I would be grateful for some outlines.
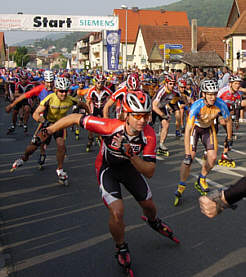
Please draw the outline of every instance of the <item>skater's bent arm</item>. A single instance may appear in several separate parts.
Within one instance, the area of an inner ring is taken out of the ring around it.
[[[20,102],[25,99],[25,94],[21,94],[23,95],[18,96],[14,101],[5,108],[6,112],[8,113]]]
[[[185,146],[185,154],[190,155],[190,139],[191,131],[193,127],[192,125],[187,123],[186,127],[185,128],[184,144]]]
[[[157,165],[153,162],[148,162],[143,160],[143,159],[136,155],[133,155],[130,159],[130,160],[132,164],[137,170],[138,172],[142,173],[145,177],[150,178],[152,177],[155,171],[155,166]]]
[[[166,114],[162,114],[164,113],[159,109],[158,104],[159,103],[158,100],[154,100],[152,104],[153,111],[159,115],[159,116],[164,117],[165,115]]]
[[[110,98],[106,103],[103,109],[103,117],[105,118],[109,118],[109,111],[110,107],[114,104],[114,101]]]
[[[44,106],[39,105],[35,111],[34,111],[33,115],[33,119],[38,122],[42,122],[39,120],[41,119],[41,115],[39,114],[41,114],[45,111],[46,107]]]
[[[62,118],[56,122],[52,125],[48,127],[47,128],[48,133],[51,134],[52,134],[61,129],[66,128],[74,124],[80,125],[80,120],[82,115],[77,113],[72,113],[74,114],[71,114]]]

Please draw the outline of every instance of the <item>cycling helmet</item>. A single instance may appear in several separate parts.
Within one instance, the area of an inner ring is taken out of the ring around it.
[[[231,75],[229,79],[229,82],[240,82],[243,80],[239,77],[241,76],[235,75]]]
[[[102,74],[97,74],[95,78],[96,82],[105,82],[106,80],[105,76]]]
[[[47,82],[53,82],[54,80],[54,75],[52,71],[48,70],[47,69],[44,73],[44,81]]]
[[[204,80],[201,84],[201,91],[207,93],[217,93],[219,88],[218,89],[218,85],[217,81],[213,80]]]
[[[187,79],[186,84],[188,85],[192,85],[193,84],[192,79]]]
[[[148,94],[144,92],[140,91],[130,91],[126,93],[123,100],[123,108],[125,112],[132,113],[147,113],[151,112],[152,108],[151,100]]]
[[[178,86],[181,87],[186,87],[187,83],[184,79],[180,79],[178,82]]]
[[[171,82],[176,82],[175,78],[173,78],[175,77],[169,74],[165,76],[165,81],[166,83]]]
[[[126,84],[129,89],[132,90],[138,90],[140,85],[138,74],[134,73],[130,74],[127,78]]]
[[[68,90],[70,86],[70,82],[69,79],[68,79],[65,77],[58,77],[55,81],[55,88],[61,90]]]

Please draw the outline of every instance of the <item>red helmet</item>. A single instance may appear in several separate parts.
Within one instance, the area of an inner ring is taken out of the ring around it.
[[[135,90],[134,91],[139,89],[140,83],[138,74],[134,73],[130,74],[127,78],[127,82],[126,80],[127,87],[131,90]]]
[[[186,84],[186,80],[182,79],[181,78],[178,82],[178,86],[181,87],[186,87],[187,83]]]
[[[105,82],[106,80],[105,76],[102,74],[97,74],[95,78],[96,82]]]
[[[126,93],[123,100],[123,108],[125,112],[132,113],[132,112],[137,113],[147,113],[151,112],[152,108],[151,100],[149,95],[147,93],[140,91],[130,91]]]

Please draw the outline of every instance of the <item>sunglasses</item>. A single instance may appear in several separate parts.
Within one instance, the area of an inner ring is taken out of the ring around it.
[[[150,116],[150,113],[141,113],[143,114],[139,113],[131,113],[132,116],[137,120],[141,120],[143,118],[146,120],[148,120]]]
[[[173,85],[173,87],[175,83],[173,82],[168,82],[168,85]]]
[[[68,91],[66,90],[59,90],[59,93],[66,93],[67,95]]]

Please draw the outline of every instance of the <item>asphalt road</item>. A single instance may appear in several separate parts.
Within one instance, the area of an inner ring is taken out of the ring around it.
[[[87,134],[84,129],[81,133],[80,140],[76,141],[70,130],[67,143],[68,154],[64,167],[69,175],[70,187],[64,187],[57,182],[56,170],[56,148],[53,141],[49,147],[46,166],[43,171],[39,171],[37,162],[39,150],[24,165],[13,173],[9,172],[12,162],[21,155],[31,138],[35,124],[30,122],[29,136],[23,135],[23,128],[17,128],[15,133],[8,136],[5,134],[10,121],[10,115],[4,113],[4,104],[1,98],[0,109],[0,212],[3,222],[1,233],[1,239],[4,244],[4,253],[9,255],[8,264],[9,276],[26,277],[90,277],[109,277],[124,276],[114,257],[114,245],[108,230],[108,212],[101,200],[94,171],[94,163],[97,151],[97,147],[90,153],[85,153],[85,145],[87,141]],[[182,206],[173,207],[174,192],[179,181],[179,169],[183,156],[183,142],[169,135],[168,142],[171,156],[163,161],[158,161],[155,176],[149,181],[159,216],[172,227],[182,244],[178,245],[168,239],[162,237],[150,229],[141,219],[141,209],[130,195],[124,190],[126,237],[130,249],[133,262],[132,267],[136,277],[193,277],[244,277],[246,273],[246,226],[245,222],[246,204],[242,199],[236,211],[228,210],[214,219],[209,219],[201,214],[197,201],[199,196],[193,186],[200,169],[200,161],[202,154],[202,147],[200,147],[197,155],[198,159],[194,162]],[[241,125],[239,139],[235,142],[231,155],[236,161],[237,167],[232,169],[216,166],[208,177],[210,185],[214,187],[229,186],[246,173],[246,154],[245,143],[246,125]],[[219,135],[219,141],[221,145],[224,137]],[[175,133],[172,125],[169,134]]]

